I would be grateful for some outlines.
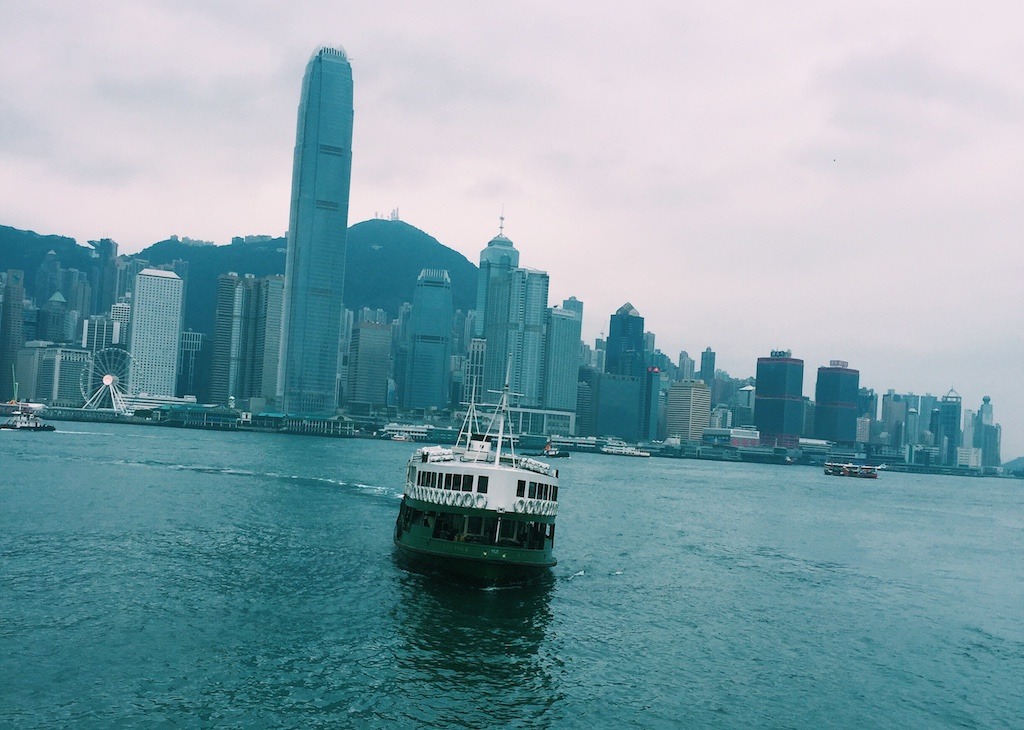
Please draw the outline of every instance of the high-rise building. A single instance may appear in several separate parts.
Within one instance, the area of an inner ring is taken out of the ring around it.
[[[94,353],[106,348],[117,345],[121,345],[121,324],[109,315],[93,315],[83,321],[81,345],[83,349]]]
[[[544,361],[544,328],[547,315],[547,303],[549,279],[546,272],[524,268],[505,269],[501,267],[491,267],[484,319],[484,336],[486,343],[484,374],[484,390],[500,390],[504,385],[507,373],[511,391],[520,394],[517,405],[531,408],[540,406],[542,401],[542,377]]]
[[[548,311],[544,373],[543,381],[544,387],[543,404],[545,408],[553,410],[575,411],[577,403],[581,325],[581,318],[577,311],[552,306]]]
[[[984,396],[983,401],[975,418],[973,438],[973,445],[981,450],[981,467],[997,467],[1001,465],[1001,426],[994,423],[993,409],[990,396]]]
[[[24,309],[24,271],[11,269],[7,273],[7,279],[3,294],[3,301],[0,307],[0,401],[7,401],[14,397],[14,369],[16,365],[19,351],[24,343],[23,313]]]
[[[488,310],[496,307],[503,310],[507,303],[507,278],[511,270],[519,267],[519,253],[512,242],[503,232],[503,216],[498,235],[491,239],[480,255],[480,267],[478,273],[476,315],[473,336],[479,338],[486,337],[485,330],[488,317]],[[490,316],[500,321],[507,320],[507,314],[491,311]]]
[[[605,373],[642,378],[646,370],[644,354],[644,319],[630,302],[626,302],[610,317],[609,334],[605,343]]]
[[[701,354],[701,359],[699,377],[712,390],[714,389],[716,354],[709,346]]]
[[[704,429],[709,426],[711,410],[711,397],[709,387],[700,379],[693,379],[675,382],[669,387],[668,396],[666,436],[677,437],[685,441],[701,441]]]
[[[103,239],[89,242],[94,251],[90,278],[92,298],[91,311],[95,313],[108,312],[116,300],[117,292],[117,269],[116,264],[118,244],[110,239]]]
[[[567,299],[563,300],[561,309],[573,312],[577,315],[577,317],[581,324],[583,320],[584,303],[576,298],[575,296],[572,296]]]
[[[595,429],[598,436],[615,436],[630,442],[637,442],[641,437],[641,410],[643,398],[644,383],[642,378],[601,372],[596,379],[596,392],[592,396],[596,410]]]
[[[182,279],[172,272],[153,269],[143,269],[136,278],[131,311],[131,371],[129,377],[129,390],[132,395],[147,394],[151,396],[173,396],[175,392],[181,331],[183,284]]]
[[[40,359],[36,376],[34,397],[40,401],[54,406],[69,407],[80,407],[83,402],[80,385],[83,373],[90,365],[90,353],[82,349],[63,346],[43,348],[40,352]]]
[[[66,300],[60,291],[54,291],[47,301],[40,309],[37,324],[37,339],[58,343],[66,343],[71,339],[69,331],[70,319]]]
[[[462,385],[463,389],[461,403],[483,402],[483,382],[484,366],[486,355],[486,341],[482,338],[471,338],[469,342]]]
[[[859,382],[859,370],[849,369],[847,361],[831,360],[829,366],[818,367],[815,395],[814,434],[816,438],[843,444],[852,444],[856,442],[857,429]]]
[[[392,326],[371,321],[361,321],[353,329],[350,353],[348,391],[349,405],[371,410],[382,407],[387,403],[389,369],[391,360]]]
[[[342,49],[320,48],[312,57],[306,67],[299,104],[287,246],[281,388],[285,412],[317,414],[335,413],[337,406],[338,357],[344,280],[352,151],[353,99],[352,71],[346,54]]]
[[[935,445],[942,449],[941,455],[945,465],[956,465],[958,460],[957,449],[962,445],[961,418],[962,399],[956,391],[952,389],[939,400],[938,411],[937,431],[935,433]]]
[[[793,357],[790,350],[772,352],[770,356],[757,359],[754,419],[763,444],[791,448],[797,447],[803,429],[804,411],[804,402],[802,394],[804,361]]]
[[[218,404],[228,404],[230,399],[271,398],[275,397],[280,334],[281,312],[283,301],[283,279],[279,276],[258,279],[248,274],[241,278],[233,272],[219,276],[211,372],[211,399]]]
[[[690,357],[686,351],[681,351],[678,360],[678,380],[691,380],[695,378],[695,361]]]
[[[419,275],[414,291],[412,307],[408,320],[408,351],[405,364],[403,395],[405,409],[443,409],[447,407],[449,398],[450,364],[452,349],[453,309],[451,283],[447,270],[423,269]]]
[[[209,339],[205,333],[189,330],[182,333],[179,354],[178,377],[176,388],[176,395],[182,397],[191,395],[203,402],[208,401],[207,374],[210,368],[204,366],[210,359],[206,352]]]

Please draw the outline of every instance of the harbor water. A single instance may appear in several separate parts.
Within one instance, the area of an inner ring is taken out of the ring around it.
[[[826,477],[820,469],[578,454],[557,463],[561,476],[554,568],[549,579],[530,586],[484,589],[456,585],[403,569],[394,557],[392,535],[410,443],[58,422],[54,434],[0,433],[0,727],[216,727],[833,727],[1024,728],[1024,481],[883,473],[877,481]]]

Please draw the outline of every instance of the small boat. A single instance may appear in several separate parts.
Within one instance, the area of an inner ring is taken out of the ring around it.
[[[642,450],[636,447],[628,445],[623,441],[619,440],[609,440],[605,446],[601,447],[601,452],[606,454],[637,457],[651,457],[650,452]]]
[[[532,456],[539,456],[546,459],[561,458],[569,458],[570,456],[569,452],[562,450],[555,446],[550,441],[544,446],[543,450],[534,452],[527,452],[523,455]]]
[[[507,423],[509,391],[507,382],[486,428],[481,428],[475,405],[472,401],[454,447],[428,446],[417,449],[408,461],[404,492],[394,530],[394,542],[399,557],[412,564],[472,582],[490,584],[513,583],[543,575],[557,562],[553,555],[559,484],[558,471],[540,460],[517,454]]]
[[[16,409],[10,419],[0,424],[0,429],[47,432],[55,431],[55,427],[42,421],[36,413],[34,408],[30,404],[24,403],[16,403]]]
[[[848,463],[826,462],[824,466],[824,475],[874,479],[878,477],[878,471],[881,467]]]

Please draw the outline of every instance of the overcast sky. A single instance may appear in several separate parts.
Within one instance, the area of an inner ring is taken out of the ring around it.
[[[401,218],[476,261],[505,208],[507,234],[521,251],[521,265],[550,272],[552,304],[574,294],[585,303],[584,337],[592,342],[621,303],[632,301],[666,354],[716,349],[719,366],[735,376],[753,375],[757,356],[785,347],[806,361],[805,394],[812,396],[816,368],[836,357],[859,369],[863,386],[940,395],[955,386],[969,409],[991,394],[1006,459],[1024,454],[1024,203],[1024,7],[1019,3],[856,2],[656,3],[444,2],[405,4],[326,1],[299,4],[238,2],[0,2],[0,224],[87,240],[110,236],[129,254],[172,234],[228,243],[232,235],[285,233],[300,77],[311,53],[321,44],[342,45],[352,58],[356,106],[350,224],[399,208]]]

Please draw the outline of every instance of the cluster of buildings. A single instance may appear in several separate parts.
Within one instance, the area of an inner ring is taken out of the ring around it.
[[[299,105],[285,275],[260,278],[241,272],[223,272],[218,281],[214,332],[182,331],[187,263],[180,261],[160,268],[119,256],[112,240],[95,242],[90,271],[63,270],[54,253],[35,271],[35,292],[27,298],[22,271],[8,271],[0,284],[0,399],[10,399],[17,379],[21,397],[61,406],[78,407],[99,388],[121,386],[130,407],[202,403],[251,414],[275,412],[308,422],[356,418],[448,422],[471,400],[486,402],[507,383],[513,395],[513,428],[524,434],[619,438],[628,441],[874,454],[893,461],[957,467],[998,467],[1000,432],[987,397],[976,411],[964,410],[955,391],[939,396],[874,392],[860,386],[859,373],[840,360],[818,369],[814,399],[803,395],[804,362],[785,350],[757,359],[755,378],[735,379],[715,367],[715,352],[709,347],[695,360],[683,351],[674,361],[658,349],[639,312],[628,301],[610,316],[607,334],[590,346],[581,342],[583,303],[573,296],[554,306],[548,302],[549,278],[545,271],[521,266],[519,252],[504,232],[504,222],[480,253],[475,310],[455,311],[448,271],[426,268],[419,274],[412,299],[395,312],[343,307],[352,139],[352,72],[344,51],[324,47],[314,54],[306,68]],[[125,351],[124,372],[110,373],[97,354],[114,348]]]

